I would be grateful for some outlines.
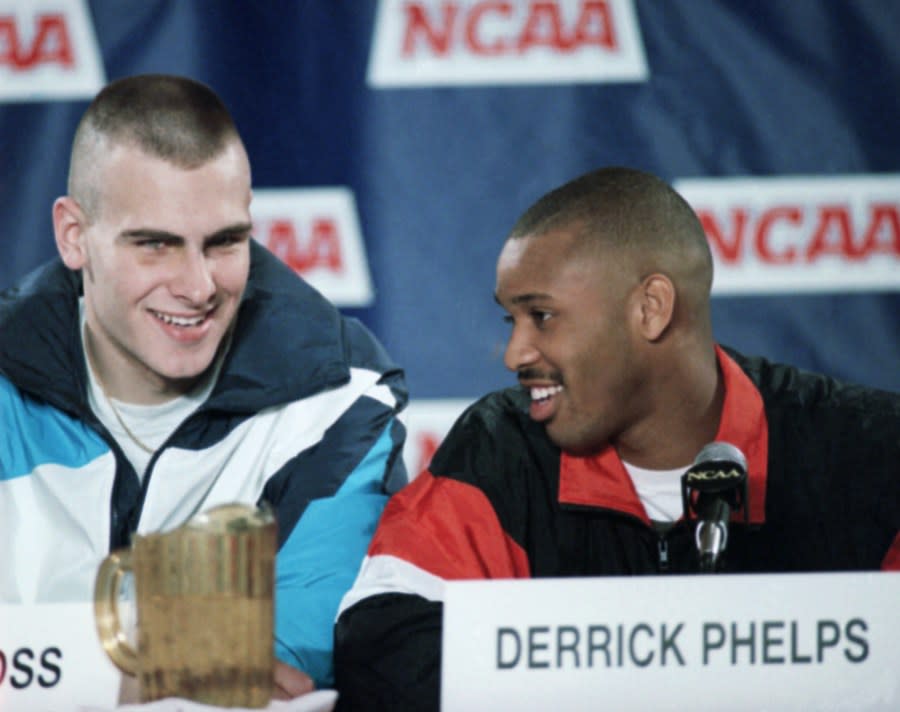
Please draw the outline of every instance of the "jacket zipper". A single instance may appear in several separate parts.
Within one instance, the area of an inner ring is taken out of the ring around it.
[[[660,536],[658,539],[659,567],[659,571],[663,573],[667,572],[669,569],[669,559],[668,542],[666,536]]]

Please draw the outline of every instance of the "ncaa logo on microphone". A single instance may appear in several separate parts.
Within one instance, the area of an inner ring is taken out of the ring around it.
[[[716,481],[732,481],[739,482],[744,477],[744,473],[734,468],[730,469],[691,469],[686,474],[686,479],[689,484],[695,484],[699,482]]]

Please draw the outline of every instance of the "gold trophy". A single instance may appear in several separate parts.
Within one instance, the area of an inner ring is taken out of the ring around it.
[[[177,697],[217,706],[260,708],[268,705],[272,694],[274,657],[273,640],[274,559],[277,546],[275,520],[269,510],[231,503],[203,512],[172,532],[135,535],[131,548],[112,552],[101,564],[95,583],[94,602],[97,627],[102,645],[113,662],[126,674],[136,676],[140,702]],[[133,647],[121,621],[120,600],[125,574],[133,572],[137,620],[137,644]]]

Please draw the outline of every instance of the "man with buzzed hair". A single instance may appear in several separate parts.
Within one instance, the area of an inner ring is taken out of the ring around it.
[[[403,374],[360,322],[346,317],[251,237],[251,174],[248,156],[228,110],[211,88],[185,77],[146,74],[112,82],[95,97],[80,122],[73,142],[67,195],[54,201],[52,216],[59,258],[34,272],[0,298],[0,603],[90,601],[98,564],[111,550],[129,545],[133,534],[168,530],[217,505],[236,502],[271,505],[279,525],[276,570],[276,697],[291,697],[332,683],[332,625],[340,598],[351,584],[386,500],[407,481],[400,455],[405,431],[397,416],[407,401]]]
[[[740,516],[733,519],[719,571],[762,572],[900,569],[900,397],[735,353],[713,341],[709,303],[713,265],[702,226],[685,200],[656,175],[614,166],[579,177],[542,197],[516,222],[499,255],[495,296],[511,326],[504,362],[517,375],[520,386],[489,394],[471,406],[458,420],[424,471],[388,504],[354,587],[343,600],[336,631],[335,664],[340,709],[438,709],[443,585],[446,580],[691,573],[703,570],[692,524],[684,520],[681,479],[707,445],[721,441],[739,449],[747,461],[748,493]]]

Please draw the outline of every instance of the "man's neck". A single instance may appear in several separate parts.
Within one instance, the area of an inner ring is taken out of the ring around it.
[[[724,385],[714,350],[710,346],[709,355],[673,360],[659,379],[644,390],[650,404],[646,411],[647,415],[615,440],[614,444],[621,458],[638,467],[661,470],[689,466],[702,447],[715,439],[719,426],[725,395]]]
[[[100,387],[105,395],[118,401],[139,405],[159,405],[181,396],[191,390],[197,379],[181,382],[172,382],[157,378],[153,380],[150,373],[125,373],[131,369],[118,367],[107,358],[101,356],[97,347],[96,338],[86,323],[82,332],[85,355],[89,365]]]

